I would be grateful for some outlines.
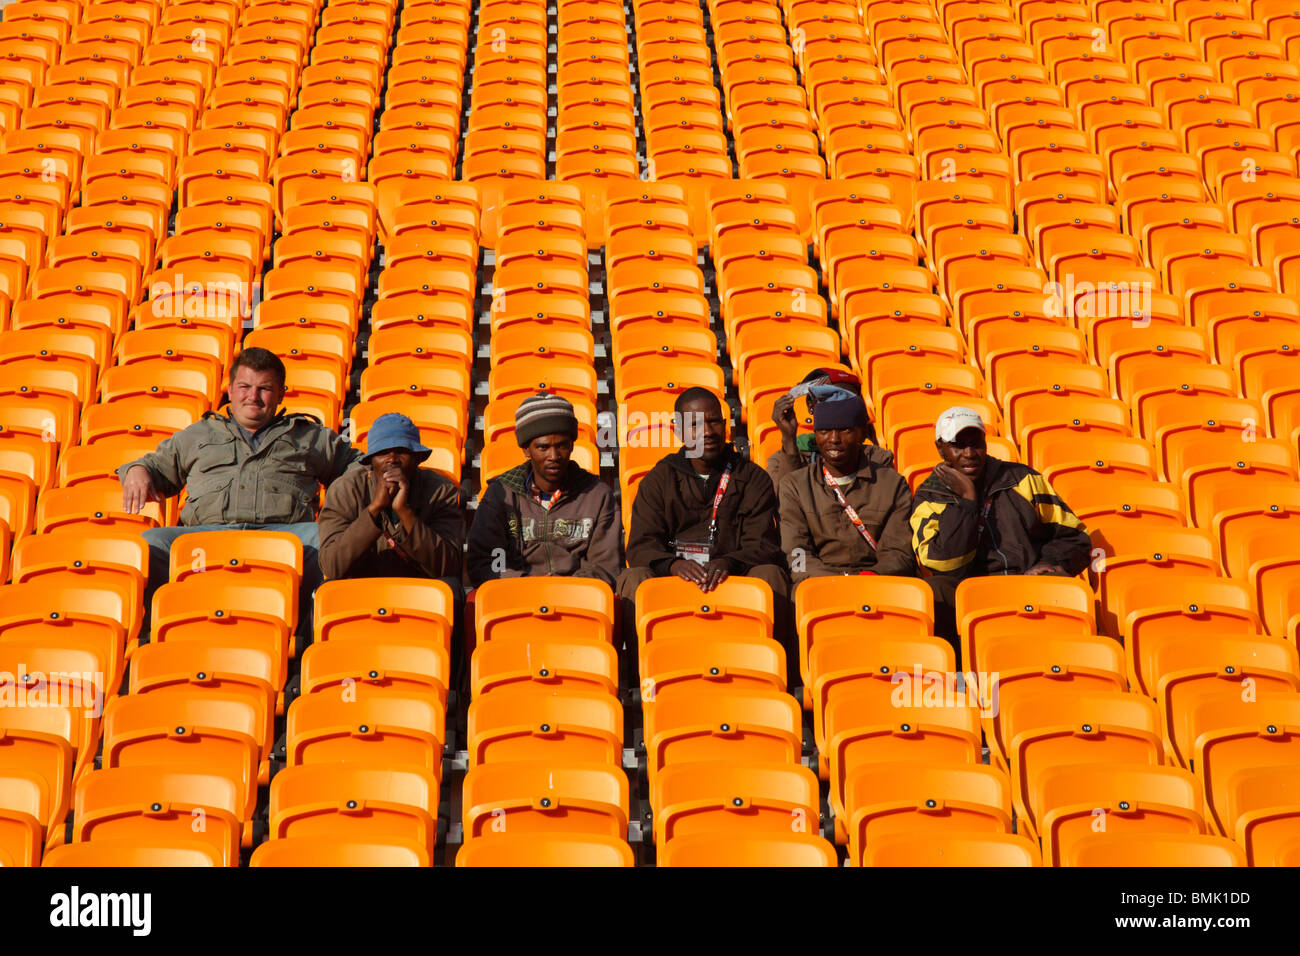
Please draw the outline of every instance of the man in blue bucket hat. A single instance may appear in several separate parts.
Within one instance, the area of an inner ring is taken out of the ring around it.
[[[319,517],[320,567],[326,580],[361,577],[425,577],[446,579],[457,598],[462,594],[460,578],[464,535],[458,487],[438,473],[418,467],[432,452],[420,442],[418,429],[409,417],[396,412],[378,416],[367,435],[367,453],[361,460],[362,467],[350,471],[330,485]]]

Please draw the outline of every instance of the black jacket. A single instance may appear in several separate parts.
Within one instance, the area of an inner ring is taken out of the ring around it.
[[[665,576],[677,558],[673,540],[707,542],[713,502],[722,472],[722,467],[705,480],[699,478],[682,448],[660,460],[638,485],[631,516],[627,560],[629,567],[647,566],[658,576]],[[778,503],[772,482],[765,471],[732,448],[728,451],[732,474],[718,509],[717,536],[710,557],[727,559],[729,572],[742,575],[757,565],[786,566],[777,528]]]
[[[1038,563],[1059,565],[1071,576],[1089,566],[1090,542],[1088,531],[1041,474],[1028,466],[988,457],[983,478],[983,498],[973,502],[956,496],[934,474],[927,478],[914,497],[911,524],[914,550],[920,563],[935,573],[959,577],[1022,573]],[[989,511],[981,533],[980,516],[987,501]]]

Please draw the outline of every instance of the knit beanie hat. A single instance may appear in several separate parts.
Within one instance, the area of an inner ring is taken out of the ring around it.
[[[864,400],[859,396],[855,395],[845,399],[818,402],[813,411],[814,430],[839,429],[857,427],[866,428],[867,418]]]
[[[551,434],[566,434],[575,439],[578,433],[578,422],[572,404],[562,396],[541,392],[523,400],[516,411],[515,422],[515,435],[518,445],[522,448],[538,437]]]

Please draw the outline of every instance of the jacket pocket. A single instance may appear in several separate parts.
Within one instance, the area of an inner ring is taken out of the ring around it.
[[[280,477],[265,482],[261,500],[258,504],[258,510],[262,516],[259,520],[269,523],[289,523],[314,520],[316,497],[314,489],[288,481]]]
[[[187,475],[186,486],[187,497],[203,510],[202,504],[205,500],[228,489],[238,473],[236,448],[233,439],[203,442],[198,446],[195,464]]]

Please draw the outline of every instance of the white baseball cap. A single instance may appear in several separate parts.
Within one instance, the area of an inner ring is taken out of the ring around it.
[[[959,406],[953,406],[942,413],[936,422],[936,438],[941,441],[950,442],[954,441],[960,432],[971,427],[978,428],[982,432],[986,429],[980,415],[970,408]]]

